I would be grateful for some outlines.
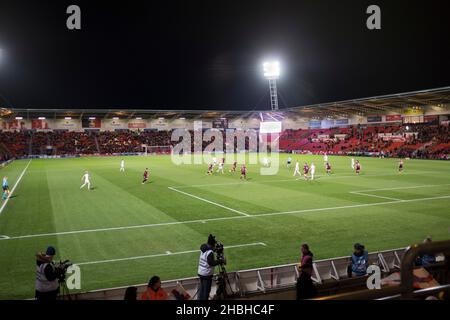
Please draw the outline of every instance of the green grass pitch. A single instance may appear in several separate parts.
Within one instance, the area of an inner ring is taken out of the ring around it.
[[[68,259],[82,266],[81,291],[143,283],[151,276],[157,274],[164,280],[196,276],[199,247],[211,232],[225,244],[229,271],[298,262],[300,243],[309,243],[317,260],[351,254],[353,243],[361,242],[371,251],[404,247],[430,235],[436,240],[450,239],[450,162],[407,160],[403,174],[397,173],[398,159],[361,158],[362,176],[356,176],[351,169],[349,157],[330,157],[334,173],[330,176],[324,175],[322,156],[294,156],[294,160],[315,162],[317,179],[313,181],[296,180],[292,175],[294,170],[285,167],[286,155],[280,155],[281,168],[275,176],[259,176],[259,165],[249,165],[249,181],[240,181],[238,172],[234,174],[228,173],[229,163],[223,175],[206,176],[206,165],[190,165],[174,166],[169,156],[126,157],[126,173],[119,172],[120,157],[96,157],[69,159],[48,159],[15,161],[0,171],[1,176],[8,175],[12,188],[24,171],[23,176],[0,215],[0,299],[17,299],[34,297],[35,254],[53,244],[58,250],[56,259]],[[81,177],[85,169],[91,171],[94,190],[80,190]],[[144,167],[149,167],[151,172],[149,184],[141,185]]]

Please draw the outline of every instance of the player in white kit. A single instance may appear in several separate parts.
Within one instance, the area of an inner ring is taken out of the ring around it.
[[[120,172],[124,172],[125,170],[125,162],[122,158],[120,166]]]
[[[223,167],[224,169],[224,163],[222,162],[220,162],[218,166],[217,173],[220,172],[223,174],[224,174]]]
[[[294,177],[298,174],[300,176],[301,176],[300,167],[299,168],[299,163],[300,162],[296,161],[294,173],[293,175]]]
[[[84,182],[82,186],[79,188],[81,189],[85,187],[87,185],[88,190],[91,190],[90,176],[88,171],[86,171],[84,175],[83,175],[81,179],[83,181],[84,179]]]
[[[264,157],[263,160],[263,164],[265,167],[269,167],[269,159],[266,157]]]
[[[212,158],[213,165],[214,167],[217,163],[217,158],[215,157]]]
[[[355,160],[353,157],[351,160],[351,167],[353,171],[355,168]]]
[[[324,163],[327,163],[328,161],[328,156],[325,152],[324,159]]]
[[[315,171],[315,167],[314,163],[311,163],[310,171],[311,179],[312,180],[314,180]]]

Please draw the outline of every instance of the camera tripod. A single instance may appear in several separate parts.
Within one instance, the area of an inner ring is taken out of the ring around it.
[[[60,286],[60,291],[58,296],[58,300],[72,300],[69,289],[68,288],[65,279],[61,279],[58,281]]]
[[[220,264],[219,267],[219,273],[217,276],[217,281],[216,279],[217,287],[215,297],[214,296],[215,300],[224,300],[235,295],[235,293],[233,290],[227,273],[224,264]]]

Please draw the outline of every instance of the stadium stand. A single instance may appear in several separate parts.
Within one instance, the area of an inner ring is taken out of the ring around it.
[[[387,157],[393,157],[431,159],[450,159],[450,148],[449,127],[441,125],[378,125],[376,126],[353,126],[344,128],[297,130],[285,130],[280,136],[280,150],[287,152],[345,155],[349,154],[370,155],[383,155]],[[18,158],[35,155],[85,155],[100,154],[104,155],[142,152],[142,145],[153,146],[170,146],[176,144],[171,139],[172,131],[148,131],[142,132],[128,131],[112,132],[108,131],[96,132],[62,132],[58,131],[40,132],[27,131],[9,132],[0,132],[0,158]],[[206,147],[209,142],[204,142],[202,147]]]

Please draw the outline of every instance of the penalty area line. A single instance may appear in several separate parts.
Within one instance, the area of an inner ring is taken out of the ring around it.
[[[168,187],[168,189],[196,199],[210,204],[214,205],[233,212],[237,213],[244,216],[250,216],[250,215],[238,210],[228,207],[212,201],[208,200],[192,194],[182,191],[175,189],[177,188],[172,187]]]
[[[112,259],[104,260],[92,261],[88,262],[74,263],[78,266],[109,263],[114,262],[136,260],[154,258],[171,256],[195,253],[199,252],[199,248],[195,250],[192,250],[176,252],[167,251],[164,253],[148,255],[123,258]],[[226,246],[223,248],[228,249],[247,247],[256,246],[268,246],[262,242],[257,242],[255,243],[242,244],[236,245]]]
[[[7,198],[4,202],[0,208],[0,215],[1,215],[6,206],[17,187],[24,175],[29,166],[32,161],[31,158],[30,160],[20,175],[16,182]]]

